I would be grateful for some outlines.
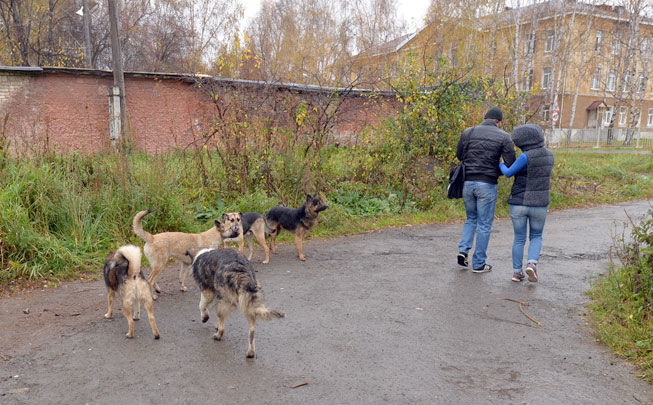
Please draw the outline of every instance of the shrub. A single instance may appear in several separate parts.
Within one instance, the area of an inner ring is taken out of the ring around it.
[[[608,274],[595,280],[589,293],[592,298],[591,309],[593,322],[600,340],[614,349],[616,353],[630,359],[643,368],[642,377],[650,382],[653,381],[653,312],[653,209],[651,209],[645,219],[638,225],[633,223],[630,239],[623,234],[615,240],[614,250],[621,263],[621,267],[613,267]]]

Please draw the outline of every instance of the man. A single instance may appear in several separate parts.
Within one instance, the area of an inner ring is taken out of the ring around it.
[[[491,272],[492,266],[486,263],[487,256],[486,252],[489,242],[496,206],[498,189],[497,180],[500,174],[499,164],[502,156],[506,165],[510,166],[516,160],[514,146],[509,134],[501,129],[503,117],[501,109],[497,107],[492,107],[486,112],[483,122],[478,126],[466,129],[463,133],[458,143],[456,157],[465,164],[465,180],[463,190],[463,197],[467,219],[464,225],[457,260],[459,265],[468,267],[468,252],[472,247],[476,233],[476,243],[474,253],[472,257],[472,272],[477,273]]]

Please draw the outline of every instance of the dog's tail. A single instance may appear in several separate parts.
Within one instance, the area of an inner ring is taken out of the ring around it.
[[[119,259],[123,258],[129,263],[128,268],[128,276],[132,278],[140,273],[141,259],[142,254],[141,250],[138,246],[132,245],[126,245],[119,248],[114,255],[114,262],[119,261]]]
[[[138,212],[133,219],[133,230],[135,234],[146,242],[152,242],[152,234],[144,230],[142,226],[142,218],[151,212],[151,210],[147,210]]]
[[[257,319],[266,320],[270,320],[280,318],[285,318],[285,313],[272,309],[270,309],[261,304],[255,308],[255,315]]]

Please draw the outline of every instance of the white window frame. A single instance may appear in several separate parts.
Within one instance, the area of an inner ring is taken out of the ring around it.
[[[648,110],[647,123],[647,127],[653,127],[653,108],[649,108]]]
[[[548,31],[547,34],[545,43],[545,47],[544,51],[547,52],[552,52],[554,45],[554,38],[555,34],[554,31]]]
[[[622,77],[622,92],[628,92],[629,89],[628,88],[630,84],[630,81],[632,74],[631,72],[624,72],[623,76]]]
[[[601,70],[600,68],[596,68],[593,75],[591,83],[591,90],[600,90],[600,80]]]
[[[533,75],[534,73],[533,68],[530,68],[524,75],[523,87],[527,90],[532,90],[533,86]]]
[[[612,116],[614,108],[614,106],[610,106],[606,108],[603,119],[603,124],[604,126],[608,126],[610,123]]]
[[[530,55],[534,54],[535,48],[535,43],[536,33],[532,32],[526,35],[525,48],[525,55]]]
[[[595,52],[600,52],[601,50],[602,43],[603,37],[603,32],[602,30],[598,30],[596,34]]]
[[[642,57],[646,57],[647,55],[648,45],[649,39],[648,37],[644,37],[643,36],[642,41],[640,44],[640,54]]]
[[[552,68],[543,68],[542,75],[541,87],[542,89],[546,89],[550,88],[551,85],[552,87]]]
[[[623,127],[627,125],[628,112],[628,108],[626,106],[622,106],[620,107],[619,116],[619,126]]]
[[[542,111],[543,119],[545,123],[550,121],[551,118],[550,113],[551,111],[549,106],[545,106]]]
[[[621,44],[619,40],[618,39],[614,39],[612,43],[612,54],[616,56],[618,56],[620,52],[621,46]]]
[[[646,91],[647,84],[647,80],[644,74],[640,74],[639,77],[637,91],[639,93],[645,93]]]
[[[606,90],[609,91],[615,91],[616,87],[616,70],[612,69],[608,72],[608,73],[606,85]]]

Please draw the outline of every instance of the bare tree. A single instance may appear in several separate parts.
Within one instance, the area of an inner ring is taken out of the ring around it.
[[[601,53],[602,57],[601,64],[612,68],[606,77],[604,89],[605,95],[611,97],[614,103],[608,126],[607,143],[612,143],[614,139],[614,129],[616,120],[623,108],[632,115],[630,122],[634,123],[639,120],[643,96],[638,94],[639,87],[641,83],[637,78],[642,77],[646,80],[648,73],[649,60],[639,58],[643,44],[647,39],[642,35],[641,25],[651,7],[647,0],[624,0],[619,4],[606,9],[614,19],[611,28],[610,51]],[[627,133],[625,141],[627,144],[632,143],[635,124]]]
[[[571,139],[571,128],[574,128],[576,113],[577,102],[581,84],[585,76],[585,69],[588,63],[588,45],[590,41],[593,25],[595,20],[594,15],[595,5],[592,3],[585,6],[585,14],[586,24],[584,30],[579,33],[580,39],[582,43],[582,49],[580,55],[580,59],[577,72],[576,72],[570,120],[569,130],[566,138],[568,144]]]

